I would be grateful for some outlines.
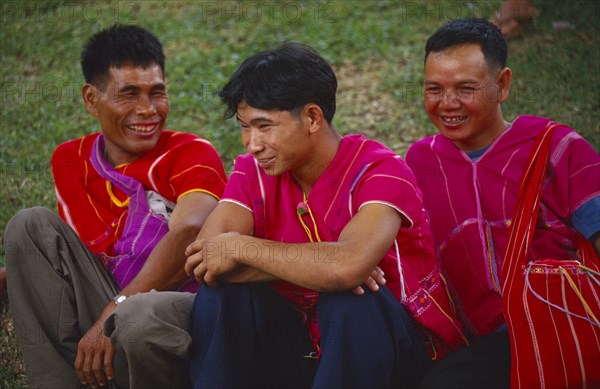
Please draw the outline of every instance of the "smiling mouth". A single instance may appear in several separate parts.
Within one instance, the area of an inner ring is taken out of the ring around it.
[[[271,167],[275,159],[274,157],[269,157],[271,158],[256,158],[256,160],[258,164],[262,169],[267,170]]]
[[[465,120],[466,120],[467,116],[457,116],[453,117],[442,117],[442,121],[447,124],[457,124]]]
[[[146,134],[152,132],[156,129],[158,125],[157,124],[154,124],[150,125],[128,125],[127,128],[133,131],[133,132]]]
[[[273,160],[274,159],[272,156],[271,158],[267,158],[257,159],[258,162],[262,164],[266,164]]]

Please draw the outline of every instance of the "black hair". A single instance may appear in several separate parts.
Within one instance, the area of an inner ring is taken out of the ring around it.
[[[226,84],[219,92],[219,96],[226,107],[225,119],[231,118],[236,114],[239,104],[243,101],[252,107],[260,109],[290,111],[296,116],[307,103],[314,103],[320,107],[327,122],[331,124],[336,108],[336,100],[337,80],[334,72],[330,65],[310,46],[298,43],[287,43],[277,48],[261,52],[250,57],[243,62]]]
[[[109,75],[109,67],[119,67],[129,64],[146,68],[154,64],[160,65],[164,78],[165,74],[165,58],[162,45],[156,37],[146,30],[138,26],[130,25],[115,25],[100,31],[89,38],[81,54],[81,66],[86,82],[91,83],[98,87],[102,87]]]
[[[445,23],[432,35],[428,39],[425,48],[425,55],[424,60],[426,61],[430,52],[439,52],[452,47],[470,44],[478,44],[482,51],[485,59],[491,69],[501,70],[506,66],[508,54],[508,46],[506,40],[497,27],[486,19],[469,18],[450,21]]]

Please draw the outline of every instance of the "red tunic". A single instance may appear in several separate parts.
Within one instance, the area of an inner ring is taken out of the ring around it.
[[[84,137],[66,142],[58,146],[52,157],[52,167],[57,197],[59,214],[78,234],[87,247],[96,254],[103,253],[113,256],[113,245],[120,236],[125,221],[128,199],[126,195],[103,178],[95,171],[89,160],[93,142],[99,134],[95,133]],[[193,134],[165,130],[154,149],[136,161],[115,167],[118,172],[133,177],[147,190],[156,192],[175,204],[181,196],[191,192],[204,192],[219,199],[223,193],[227,178],[219,155],[209,142]]]

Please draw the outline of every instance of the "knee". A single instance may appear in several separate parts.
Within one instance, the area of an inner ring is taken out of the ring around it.
[[[40,226],[49,223],[53,223],[55,219],[59,219],[59,216],[45,207],[37,206],[35,207],[23,209],[17,212],[9,221],[6,227],[4,240],[8,243],[16,243],[23,238],[23,233],[30,235],[31,232],[38,230]]]
[[[346,292],[328,293],[320,293],[318,301],[319,317],[321,317],[321,310],[325,316],[328,313],[345,316],[346,315],[351,315],[355,312],[359,312],[366,308],[372,309],[377,306],[379,301],[382,296],[377,292],[372,292],[366,290],[364,294],[359,296],[350,291]]]
[[[34,206],[36,207],[26,208],[19,211],[11,218],[7,225],[7,234],[9,230],[28,229],[40,223],[40,221],[46,220],[50,220],[59,216],[47,208],[39,206]]]
[[[160,314],[160,304],[155,297],[159,292],[154,291],[146,293],[140,293],[130,296],[120,304],[118,306],[113,313],[105,323],[105,332],[107,336],[110,336],[118,340],[130,339],[142,332],[143,324],[148,325],[157,314]]]
[[[110,337],[113,344],[117,349],[127,347],[132,344],[139,343],[139,338],[143,328],[140,324],[147,321],[146,317],[152,309],[144,304],[144,300],[150,300],[142,296],[146,293],[134,295],[128,298],[118,306],[112,314],[105,320],[104,327],[105,335]],[[143,308],[136,310],[138,300]]]
[[[241,304],[246,303],[251,303],[252,300],[258,296],[262,296],[264,292],[264,285],[259,284],[241,283],[239,284],[223,284],[216,287],[206,287],[204,286],[199,288],[196,295],[196,300],[194,304],[194,311],[199,309],[203,311],[208,307],[225,306],[233,306],[237,307]]]
[[[340,336],[342,329],[347,330],[365,319],[374,320],[372,308],[370,313],[365,310],[373,296],[367,293],[361,296],[356,295],[351,292],[342,292],[340,293],[320,293],[317,306],[319,327],[321,332],[322,339],[327,338],[328,340],[335,339]]]
[[[44,207],[36,206],[37,207],[23,209],[17,212],[10,220],[6,226],[4,240],[4,245],[6,260],[8,268],[12,268],[14,264],[18,263],[20,258],[28,256],[22,254],[33,252],[32,245],[38,248],[47,246],[41,241],[47,237],[46,225],[56,225],[63,222],[57,214]]]
[[[112,315],[106,320],[104,330],[106,335],[110,337],[112,343],[118,349],[132,350],[146,347],[150,344],[163,341],[164,337],[185,338],[177,344],[186,344],[189,339],[191,307],[193,303],[194,295],[190,293],[174,292],[160,292],[153,291],[145,293],[139,293],[129,297],[121,303]]]
[[[10,264],[15,262],[18,258],[20,253],[23,249],[23,245],[27,237],[34,235],[33,231],[37,228],[37,224],[41,221],[49,217],[48,214],[53,214],[51,211],[43,207],[33,207],[18,211],[9,221],[5,229],[5,234],[3,243],[5,251],[6,261],[10,268]]]
[[[340,321],[344,322],[357,323],[366,320],[372,323],[376,322],[387,323],[395,323],[394,326],[400,328],[410,326],[410,320],[408,315],[402,305],[391,293],[387,288],[383,287],[379,291],[375,292],[365,290],[365,294],[358,296],[351,292],[335,293],[322,293],[319,295],[318,308],[318,313],[319,321],[336,322]]]

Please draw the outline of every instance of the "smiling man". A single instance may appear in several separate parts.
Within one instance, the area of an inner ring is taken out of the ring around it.
[[[236,116],[248,154],[239,156],[222,200],[206,222],[197,240],[187,248],[186,270],[208,286],[199,289],[193,311],[192,381],[195,387],[414,387],[429,364],[428,351],[434,356],[465,344],[453,315],[437,265],[428,224],[413,174],[400,157],[379,143],[357,135],[341,136],[334,128],[337,80],[332,69],[311,47],[291,43],[253,56],[244,61],[219,94],[227,109],[226,117]]]
[[[154,36],[140,27],[115,25],[92,36],[83,50],[81,63],[86,83],[82,89],[83,102],[89,113],[96,117],[101,131],[60,144],[52,156],[52,166],[60,217],[45,208],[38,207],[20,211],[8,224],[5,238],[10,302],[19,343],[24,356],[29,385],[38,388],[77,388],[82,384],[96,387],[115,382],[121,387],[184,387],[188,385],[187,365],[178,361],[170,351],[164,357],[161,351],[170,348],[169,341],[176,336],[161,331],[149,333],[151,346],[139,336],[144,326],[155,328],[150,322],[129,324],[121,328],[114,328],[113,320],[106,321],[116,311],[141,313],[149,306],[135,303],[135,294],[152,290],[196,291],[198,284],[184,273],[185,249],[195,238],[209,213],[214,209],[225,187],[226,177],[220,158],[209,142],[193,134],[172,131],[164,129],[169,110],[162,45]],[[181,313],[177,304],[165,306],[165,315],[176,318],[190,313]],[[127,339],[116,349],[104,332],[105,327],[114,340]],[[178,293],[192,300],[193,293]]]
[[[506,66],[508,47],[505,39],[497,28],[488,21],[477,19],[460,19],[443,24],[428,40],[425,49],[424,101],[428,115],[440,133],[415,143],[408,151],[406,159],[413,170],[424,196],[424,204],[429,214],[436,248],[453,295],[457,297],[459,317],[471,341],[470,347],[451,353],[434,366],[423,383],[423,387],[509,387],[510,354],[509,339],[503,313],[500,278],[508,235],[527,158],[537,136],[552,121],[543,118],[521,115],[511,122],[504,118],[501,106],[509,96],[512,74],[511,69]],[[531,258],[576,258],[579,238],[589,239],[600,252],[600,156],[578,133],[564,125],[556,128],[553,137],[549,171],[553,173],[545,182],[542,192],[539,219],[530,253]]]

